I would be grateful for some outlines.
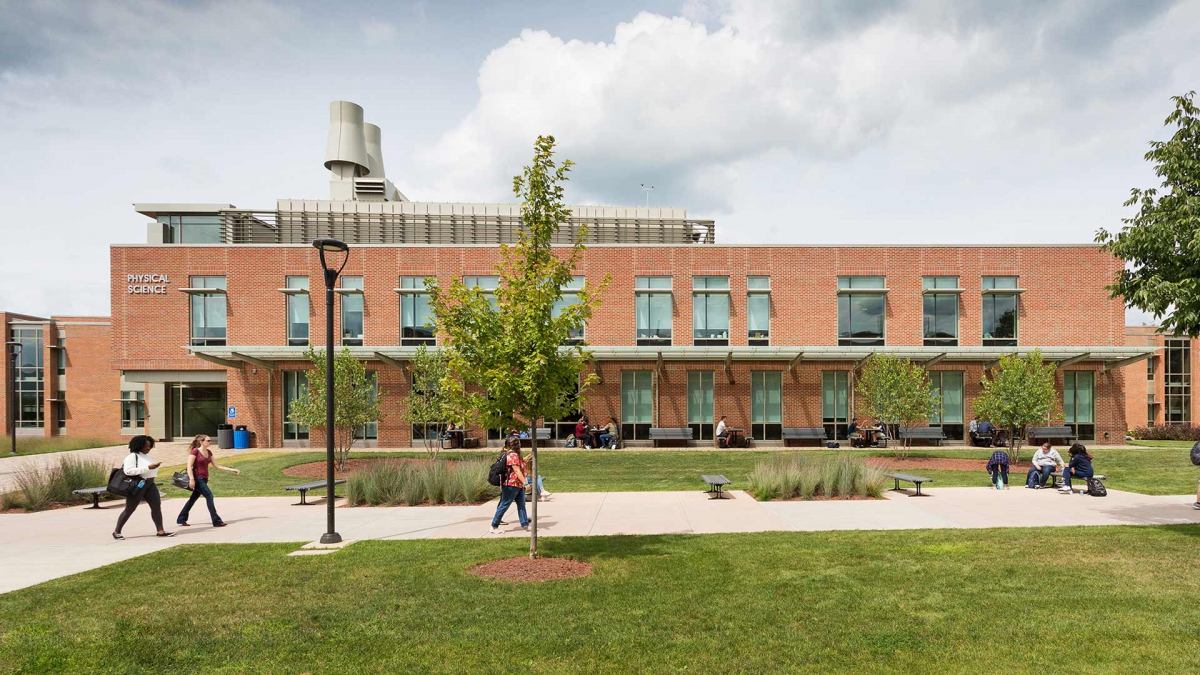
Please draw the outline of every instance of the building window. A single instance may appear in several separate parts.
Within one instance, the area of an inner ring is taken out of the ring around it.
[[[309,281],[308,276],[287,276],[285,282],[285,288],[304,292],[289,293],[286,295],[287,325],[287,345],[292,346],[305,346],[309,344],[309,316],[310,312]]]
[[[1017,283],[1019,277],[1011,276],[984,276],[981,281],[984,294],[982,307],[983,331],[983,346],[1017,346],[1017,328],[1019,291]],[[1010,289],[1014,292],[1005,292]]]
[[[400,280],[401,306],[401,345],[436,345],[434,318],[429,306],[427,288],[424,277],[414,276],[401,276]]]
[[[488,275],[476,275],[472,276],[463,276],[463,283],[468,289],[475,288],[479,289],[480,293],[487,297],[493,308],[497,307],[498,301],[494,292],[498,288],[500,280],[500,276]]]
[[[1165,382],[1164,418],[1165,424],[1172,425],[1190,424],[1191,420],[1190,413],[1190,339],[1180,339],[1172,338],[1165,340],[1164,374]]]
[[[142,429],[145,425],[145,391],[130,391],[121,391],[121,429]]]
[[[885,344],[885,317],[886,295],[885,278],[881,276],[838,276],[838,342],[839,346],[860,345],[876,346]]]
[[[57,375],[65,375],[66,362],[65,343],[65,338],[59,337],[56,341],[57,349],[55,354]]]
[[[189,280],[189,289],[213,289],[212,293],[200,292],[190,293],[191,325],[191,345],[196,346],[226,346],[227,330],[227,317],[226,280],[225,276],[191,276]]]
[[[1093,440],[1095,436],[1094,413],[1094,371],[1065,371],[1063,375],[1064,379],[1064,398],[1063,407],[1065,424],[1070,427],[1079,440]]]
[[[565,442],[567,438],[574,435],[576,423],[582,418],[582,414],[575,405],[571,405],[575,412],[560,418],[544,418],[542,426],[551,429],[551,439]],[[577,399],[578,391],[578,384],[568,398],[573,402]],[[591,423],[602,426],[607,421],[596,420]],[[584,442],[580,441],[577,445],[582,448]]]
[[[16,398],[17,412],[14,425],[19,428],[44,428],[44,391],[43,330],[40,326],[35,328],[13,328],[10,339],[21,344],[18,366],[13,373],[13,390]],[[11,359],[11,350],[6,355]]]
[[[359,440],[365,440],[369,441],[378,439],[378,421],[376,420],[355,428],[354,433],[354,439]],[[366,375],[372,391],[372,395],[376,400],[378,397],[378,380],[376,371],[367,371]]]
[[[364,287],[362,276],[343,276],[340,281],[341,321],[341,344],[347,346],[362,346],[364,342],[364,297],[362,292]]]
[[[672,286],[672,276],[640,276],[635,278],[636,345],[641,346],[668,346],[672,345],[673,306],[671,290]]]
[[[753,371],[751,375],[751,435],[753,439],[774,440],[782,440],[782,414],[781,410],[782,388],[782,373],[777,371]]]
[[[297,400],[304,396],[307,390],[308,382],[307,371],[285,370],[283,374],[283,441],[307,440],[309,436],[309,428],[291,420],[294,405]]]
[[[695,346],[727,346],[729,342],[729,280],[727,276],[694,276],[693,281],[693,337]]]
[[[66,405],[65,400],[59,400],[54,402],[57,429],[66,429]],[[59,392],[59,397],[65,397],[65,392]]]
[[[220,215],[161,215],[156,218],[160,224],[164,226],[164,243],[187,244],[219,244],[223,242],[221,219]]]
[[[747,283],[748,296],[747,301],[748,345],[753,346],[768,346],[770,342],[770,276],[747,276]]]
[[[585,276],[573,276],[571,281],[564,287],[561,298],[555,303],[551,313],[554,318],[559,317],[566,308],[579,302],[579,292],[583,290],[585,280]],[[570,331],[566,344],[571,345],[582,343],[584,339],[584,325]]]
[[[649,440],[649,431],[653,422],[653,373],[649,371],[635,371],[625,370],[621,375],[622,426],[621,435],[624,440]]]
[[[924,318],[923,316],[923,338],[925,346],[958,346],[958,317],[959,311],[958,276],[926,276],[922,278]],[[953,289],[957,292],[947,293],[936,293],[936,289]]]
[[[688,424],[692,431],[694,440],[712,440],[714,432],[714,374],[710,371],[688,371],[687,408]]]
[[[948,439],[963,440],[963,397],[964,373],[948,371],[931,371],[929,375],[934,393],[941,396],[941,405],[929,419],[929,426],[940,427],[943,431],[943,435]]]
[[[827,439],[847,439],[848,433],[849,391],[847,371],[823,371],[822,376],[822,415]]]

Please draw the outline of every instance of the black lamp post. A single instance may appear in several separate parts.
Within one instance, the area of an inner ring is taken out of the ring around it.
[[[318,249],[323,270],[325,287],[326,329],[325,345],[326,359],[326,425],[325,429],[327,458],[327,531],[320,539],[321,544],[332,544],[341,542],[342,538],[335,530],[335,507],[334,492],[335,482],[334,459],[334,425],[335,421],[334,406],[334,397],[333,310],[336,280],[348,260],[348,244],[336,239],[318,239],[313,242],[313,246]],[[346,254],[340,266],[335,269],[330,268],[326,260],[326,253],[341,253]]]
[[[12,396],[13,402],[11,407],[12,411],[10,422],[11,426],[11,454],[15,455],[18,454],[16,437],[17,427],[17,420],[19,409],[19,401],[16,383],[18,379],[17,374],[19,367],[19,359],[22,349],[22,343],[15,341],[6,342],[12,353],[13,368],[12,373]]]

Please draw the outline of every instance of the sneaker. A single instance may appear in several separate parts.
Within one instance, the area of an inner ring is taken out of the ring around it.
[[[542,494],[543,497],[551,497],[554,495],[553,494],[547,491],[543,491]]]
[[[529,532],[530,530],[530,526],[528,525],[524,525],[520,528],[524,531]]]
[[[1068,494],[1072,492],[1072,488],[1064,486],[1059,488],[1059,492],[1061,493]]]
[[[502,534],[502,530],[501,530],[497,527],[490,527],[488,533],[489,534]]]
[[[1200,510],[1200,502],[1195,502],[1197,503],[1194,503],[1192,508],[1195,510]]]

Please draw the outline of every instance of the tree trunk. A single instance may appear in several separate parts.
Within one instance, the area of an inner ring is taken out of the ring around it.
[[[537,559],[538,515],[538,488],[537,484],[538,468],[538,459],[536,431],[537,427],[533,423],[530,427],[531,451],[532,456],[530,481],[533,488],[533,498],[531,524],[530,555],[530,559]],[[530,419],[537,420],[536,416]]]

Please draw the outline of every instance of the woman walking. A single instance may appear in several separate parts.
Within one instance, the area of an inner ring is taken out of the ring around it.
[[[189,488],[193,492],[176,519],[179,526],[189,526],[188,519],[191,509],[201,495],[205,498],[213,527],[222,527],[226,525],[219,516],[215,508],[213,493],[208,485],[209,467],[230,472],[236,475],[241,473],[238,469],[223,467],[216,462],[210,448],[211,438],[204,433],[193,437],[187,462],[187,471],[189,478]]]
[[[516,502],[521,528],[527,530],[530,525],[525,506],[525,493],[526,479],[525,466],[520,453],[520,438],[510,436],[505,442],[504,454],[506,467],[501,489],[501,498],[491,523],[489,534],[498,534],[502,532],[499,528],[502,518],[509,507]]]
[[[174,536],[173,532],[164,532],[159,490],[154,480],[161,462],[154,462],[146,456],[156,443],[152,437],[144,435],[137,435],[129,443],[130,454],[126,456],[122,468],[128,476],[140,476],[142,480],[138,484],[138,489],[133,495],[126,497],[126,506],[118,518],[116,529],[111,533],[115,540],[124,540],[121,531],[129,518],[143,500],[150,506],[152,519],[156,528],[157,536],[162,537]]]

